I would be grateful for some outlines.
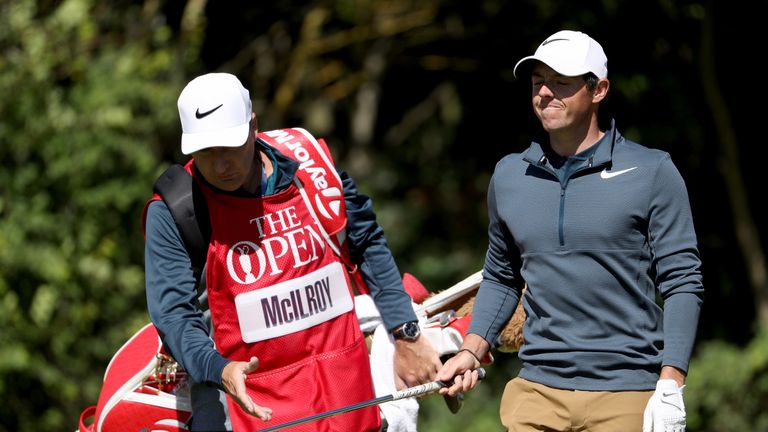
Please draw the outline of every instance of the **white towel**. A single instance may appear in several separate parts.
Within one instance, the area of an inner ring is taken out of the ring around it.
[[[354,306],[356,315],[362,332],[368,334],[373,333],[377,326],[381,325],[383,322],[379,312],[371,296],[369,295],[358,295],[354,297]]]
[[[374,332],[370,355],[372,374],[376,396],[379,397],[391,394],[397,391],[394,374],[394,342],[390,333],[385,329],[383,325],[379,325]],[[417,432],[417,421],[419,405],[415,397],[411,397],[378,405],[388,425],[387,432]]]
[[[355,297],[355,308],[361,328],[366,333],[374,332],[370,350],[370,361],[372,377],[376,398],[397,392],[394,374],[394,340],[384,327],[378,311],[371,297],[367,295],[360,295]],[[379,405],[382,416],[387,425],[387,432],[416,432],[419,404],[415,397],[383,403]]]

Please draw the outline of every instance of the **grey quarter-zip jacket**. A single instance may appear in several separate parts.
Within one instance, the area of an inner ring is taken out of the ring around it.
[[[549,163],[544,149],[548,144],[534,141],[526,151],[508,155],[497,163],[488,191],[489,243],[480,286],[468,332],[478,334],[492,345],[518,304],[523,283],[529,286],[522,300],[527,317],[523,330],[525,341],[518,354],[523,365],[519,377],[556,388],[597,391],[654,390],[662,364],[687,371],[694,345],[700,310],[704,294],[700,259],[686,185],[668,153],[642,146],[623,137],[612,122],[604,137],[585,152],[588,156],[574,155],[567,170],[557,170]]]

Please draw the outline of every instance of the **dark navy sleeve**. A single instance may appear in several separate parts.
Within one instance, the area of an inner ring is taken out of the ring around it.
[[[371,295],[382,317],[386,329],[391,330],[405,322],[417,320],[410,297],[405,291],[402,281],[402,277],[386,241],[383,228],[377,223],[371,198],[359,193],[355,183],[345,171],[338,170],[343,183],[344,195],[348,221],[347,226],[347,240],[353,260],[358,264],[364,280],[368,286]]]
[[[145,253],[145,271],[147,303],[150,319],[157,329],[169,354],[182,366],[195,382],[205,382],[221,386],[221,374],[228,361],[215,350],[203,313],[197,304],[197,291],[189,257],[185,249],[178,230],[167,206],[162,200],[151,202],[147,211]]]
[[[521,264],[519,252],[516,248],[510,233],[499,216],[496,201],[494,182],[493,177],[489,186],[488,201],[489,229],[488,227],[489,244],[483,269],[483,279],[478,290],[473,307],[472,318],[467,332],[476,334],[483,337],[492,347],[503,328],[512,316],[520,298],[522,280],[519,276],[519,271]]]

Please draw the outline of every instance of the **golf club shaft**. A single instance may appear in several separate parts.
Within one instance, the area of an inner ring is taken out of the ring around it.
[[[434,381],[429,383],[423,384],[398,391],[394,393],[366,401],[331,410],[299,419],[262,429],[256,432],[266,432],[275,431],[305,423],[360,409],[371,406],[402,399],[427,394],[438,390],[443,387],[447,387],[448,383],[441,381]],[[477,368],[479,379],[485,378],[485,370],[482,368]]]

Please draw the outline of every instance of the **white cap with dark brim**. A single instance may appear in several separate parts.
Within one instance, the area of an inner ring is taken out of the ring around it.
[[[513,72],[516,78],[522,65],[529,66],[530,62],[534,60],[542,62],[561,75],[570,77],[583,75],[590,72],[594,74],[599,78],[606,78],[608,73],[607,66],[607,58],[600,44],[585,33],[567,30],[562,30],[552,35],[540,44],[535,53],[520,60],[515,66]]]
[[[249,92],[234,75],[226,73],[210,73],[193,78],[182,91],[177,102],[182,128],[181,150],[183,154],[188,155],[203,149],[213,147],[238,147],[244,145],[248,138],[252,109]]]

